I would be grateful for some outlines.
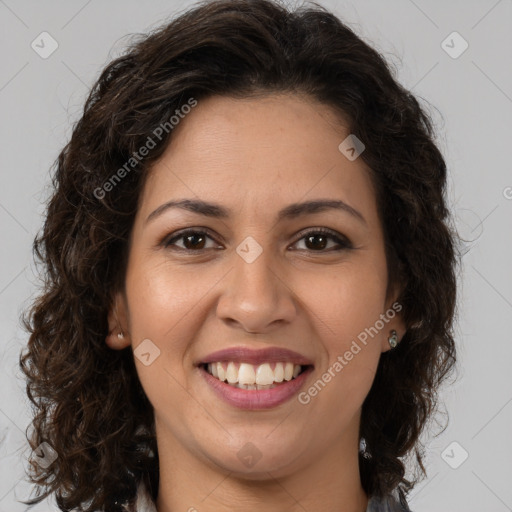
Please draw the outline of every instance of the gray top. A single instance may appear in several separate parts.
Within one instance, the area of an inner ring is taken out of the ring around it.
[[[391,494],[384,498],[380,499],[373,497],[369,499],[368,506],[365,512],[412,512],[408,506],[405,497],[402,492],[395,489]]]
[[[402,493],[396,489],[390,495],[382,499],[371,497],[368,502],[366,512],[412,512],[409,508]],[[135,512],[157,512],[155,504],[141,482],[138,489]]]

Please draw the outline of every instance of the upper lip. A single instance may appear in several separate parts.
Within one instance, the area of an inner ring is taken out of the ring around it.
[[[256,365],[262,364],[266,362],[291,362],[300,365],[313,365],[312,361],[306,357],[296,352],[284,348],[274,347],[256,350],[241,346],[237,346],[219,350],[209,354],[204,358],[200,360],[198,364],[204,364],[223,361],[243,362]]]

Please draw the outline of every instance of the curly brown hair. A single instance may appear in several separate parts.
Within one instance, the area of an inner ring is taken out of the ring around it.
[[[33,464],[31,482],[45,491],[24,504],[34,505],[54,492],[60,510],[117,511],[134,501],[138,485],[143,482],[156,500],[159,476],[153,409],[139,382],[131,349],[112,351],[105,342],[108,329],[107,315],[115,292],[123,288],[129,237],[148,169],[165,151],[173,130],[163,130],[159,143],[115,182],[115,191],[107,192],[106,183],[181,107],[187,98],[201,99],[216,95],[243,98],[275,92],[304,93],[341,113],[366,148],[361,157],[370,168],[385,237],[390,283],[398,283],[402,291],[398,298],[407,330],[398,348],[382,354],[373,384],[363,404],[360,431],[371,457],[359,456],[362,487],[369,496],[383,496],[397,487],[407,494],[418,481],[405,479],[405,457],[413,452],[424,476],[420,434],[437,408],[439,387],[456,363],[456,351],[452,332],[456,302],[456,241],[445,202],[446,164],[434,141],[433,121],[416,98],[398,83],[385,59],[336,17],[315,3],[292,10],[270,0],[224,0],[201,3],[152,33],[135,39],[124,54],[107,65],[92,89],[70,139],[56,160],[52,191],[43,228],[34,241],[34,255],[43,267],[43,290],[23,319],[30,336],[27,350],[20,355],[20,366],[27,379],[27,393],[35,412],[29,441],[33,449],[47,441],[59,457],[46,469]]]

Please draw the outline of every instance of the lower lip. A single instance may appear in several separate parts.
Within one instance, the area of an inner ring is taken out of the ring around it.
[[[246,390],[234,387],[214,377],[200,366],[201,373],[207,382],[218,396],[230,405],[243,409],[253,410],[273,408],[285,402],[297,393],[306,380],[309,375],[313,370],[313,367],[309,366],[296,378],[279,385],[272,389],[252,390]]]

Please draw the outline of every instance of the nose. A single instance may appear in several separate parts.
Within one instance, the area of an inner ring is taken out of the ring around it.
[[[225,287],[217,304],[217,316],[231,326],[236,326],[248,332],[255,333],[266,333],[276,328],[291,323],[297,312],[296,303],[293,292],[288,285],[284,274],[270,257],[267,249],[255,261],[248,263],[237,254],[234,254],[234,268],[228,273],[224,282]]]

